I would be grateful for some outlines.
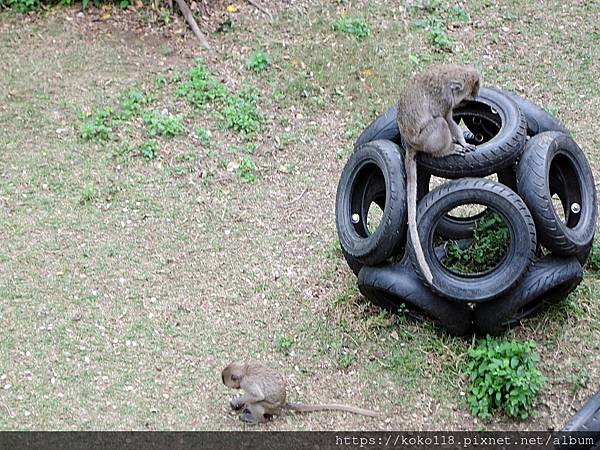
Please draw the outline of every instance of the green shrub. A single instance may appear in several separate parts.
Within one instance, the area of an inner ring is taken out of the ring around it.
[[[366,22],[356,19],[339,18],[334,24],[334,30],[339,31],[346,33],[351,34],[359,38],[363,38],[369,36],[371,30],[369,26]]]
[[[533,350],[536,344],[531,340],[522,344],[512,341],[499,342],[489,337],[485,340],[481,340],[475,348],[469,351],[469,357],[468,370],[471,382],[469,393],[469,402],[472,415],[486,419],[490,417],[498,410],[504,411],[509,417],[524,419],[528,418],[532,411],[532,404],[545,379],[535,367],[539,357]]]

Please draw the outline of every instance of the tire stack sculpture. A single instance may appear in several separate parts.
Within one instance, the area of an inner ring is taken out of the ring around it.
[[[341,174],[336,197],[336,225],[344,257],[357,277],[360,290],[369,300],[392,310],[401,308],[413,319],[430,321],[455,335],[464,335],[475,331],[482,334],[498,334],[508,327],[543,311],[552,303],[564,297],[580,283],[594,237],[597,213],[596,191],[591,168],[584,154],[563,125],[542,109],[523,98],[497,88],[482,88],[478,99],[460,105],[453,112],[455,122],[463,124],[466,141],[478,147],[464,156],[452,155],[438,159],[418,154],[418,191],[417,226],[425,256],[434,276],[431,286],[422,278],[407,232],[406,190],[401,137],[396,123],[397,109],[392,107],[367,127],[355,143],[354,150]],[[505,248],[492,267],[465,274],[445,264],[453,249],[466,250],[477,240],[481,224],[495,215],[504,228]],[[373,231],[368,217],[374,204],[381,210],[379,224]],[[448,180],[428,192],[432,175]],[[478,210],[465,216],[454,213],[457,209],[472,208],[478,204]]]

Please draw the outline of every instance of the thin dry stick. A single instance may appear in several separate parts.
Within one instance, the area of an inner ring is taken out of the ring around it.
[[[299,201],[306,193],[308,189],[305,188],[298,197],[286,203],[284,203],[284,206],[287,208],[291,206],[295,203]]]
[[[205,37],[200,30],[193,16],[191,11],[187,5],[184,0],[176,0],[179,7],[184,17],[190,26],[192,30],[200,42],[203,47],[207,49],[211,49]]]
[[[253,0],[247,0],[249,4],[250,4],[265,14],[272,20],[273,18],[270,12],[265,8]]]

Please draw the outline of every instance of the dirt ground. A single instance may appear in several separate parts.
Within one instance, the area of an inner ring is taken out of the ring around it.
[[[486,429],[535,430],[558,429],[600,385],[600,287],[597,274],[586,272],[583,284],[553,311],[508,332],[506,338],[535,340],[546,382],[536,402],[536,416],[517,422],[500,415],[487,423],[470,416],[467,400],[466,353],[476,340],[452,338],[426,324],[416,324],[380,311],[361,296],[336,244],[334,206],[338,177],[361,129],[394,102],[404,80],[419,68],[440,61],[472,62],[481,68],[486,83],[513,89],[559,115],[590,159],[597,181],[600,176],[600,135],[594,121],[600,107],[598,2],[475,1],[462,5],[470,20],[445,28],[454,42],[453,52],[438,50],[414,21],[429,13],[401,2],[289,1],[263,2],[274,18],[270,18],[246,2],[198,3],[199,21],[212,47],[203,51],[180,19],[170,18],[166,25],[144,10],[58,8],[28,16],[0,12],[0,429],[37,429],[234,430],[246,428],[227,408],[231,392],[221,384],[220,371],[232,359],[264,359],[287,375],[292,401],[349,403],[382,411],[382,420],[341,413],[287,414],[263,427],[268,430],[467,430]],[[254,85],[262,123],[259,133],[249,137],[230,129],[215,108],[194,109],[176,94],[178,83],[199,57],[232,94]],[[101,108],[117,108],[127,87],[146,93],[154,110],[180,116],[186,132],[171,139],[158,137],[158,155],[149,161],[130,151],[146,142],[147,125],[140,116],[118,124],[110,141],[81,139],[81,126]],[[360,18],[371,26],[371,34],[363,39],[333,30],[338,17]],[[246,61],[256,49],[268,53],[270,65],[259,74],[247,69]],[[250,152],[255,182],[243,182],[239,169]]]

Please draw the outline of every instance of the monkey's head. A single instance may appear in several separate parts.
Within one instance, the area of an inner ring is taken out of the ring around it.
[[[481,85],[481,75],[478,70],[473,67],[462,67],[460,73],[452,79],[450,81],[450,88],[455,106],[464,101],[475,100],[479,93]]]
[[[233,362],[223,369],[222,374],[222,382],[227,386],[234,389],[239,389],[241,380],[245,370],[245,367],[243,363]]]

